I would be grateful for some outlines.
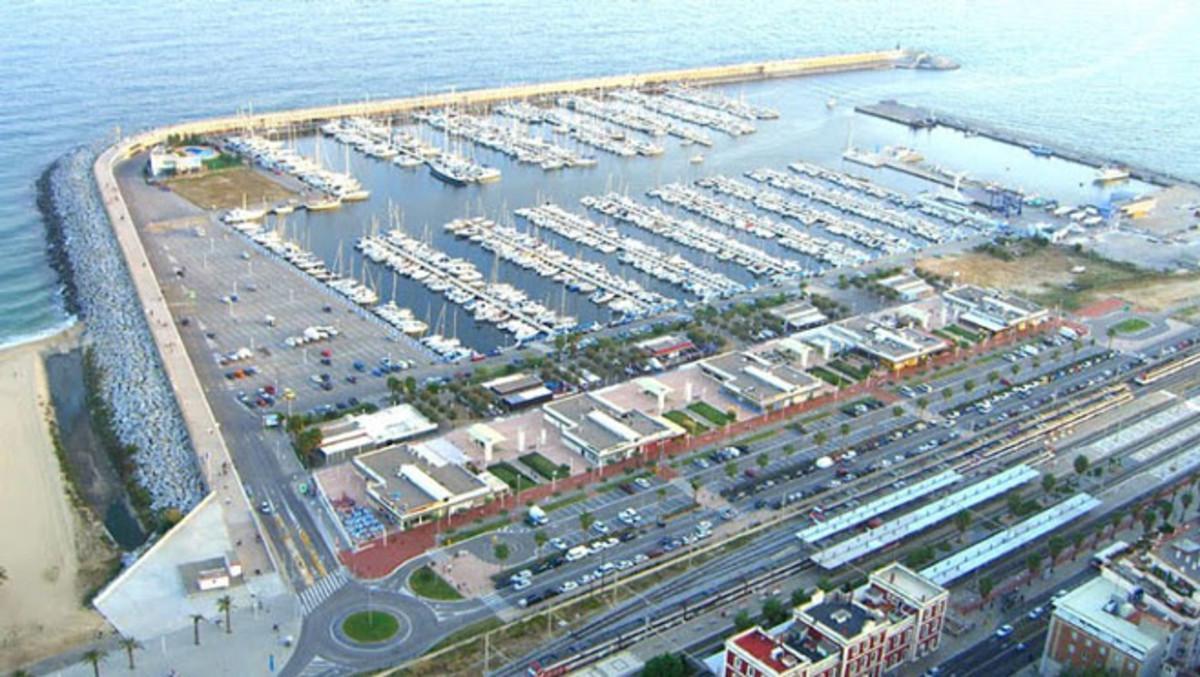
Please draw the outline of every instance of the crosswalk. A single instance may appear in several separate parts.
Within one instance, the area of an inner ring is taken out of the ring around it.
[[[301,592],[299,596],[303,615],[307,616],[339,589],[349,580],[348,569],[340,568],[335,572],[316,581],[314,585]]]
[[[355,672],[345,667],[318,656],[317,656],[298,673],[301,677],[331,677],[350,674]]]

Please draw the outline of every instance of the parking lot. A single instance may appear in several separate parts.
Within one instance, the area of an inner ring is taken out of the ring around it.
[[[183,210],[162,214],[173,218],[153,220],[143,233],[147,251],[186,340],[208,353],[193,356],[203,377],[234,397],[243,392],[249,409],[287,411],[288,403],[280,396],[287,390],[294,394],[289,405],[297,412],[377,397],[386,392],[385,378],[394,371],[381,369],[381,361],[417,367],[432,364],[433,358],[422,346],[397,332],[341,296],[263,250],[242,235],[221,224]],[[150,191],[154,188],[141,185],[139,190]]]

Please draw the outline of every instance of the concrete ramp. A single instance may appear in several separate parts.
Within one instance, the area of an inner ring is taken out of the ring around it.
[[[235,549],[226,525],[223,505],[211,494],[102,591],[92,603],[122,635],[135,637],[143,642],[167,633],[189,627],[192,623],[191,616],[196,613],[214,621],[223,616],[217,609],[217,600],[225,595],[232,597],[234,609],[247,609],[262,599],[271,599],[287,592],[287,587],[274,571],[255,577],[253,570],[246,571],[227,588],[200,591],[194,578],[188,575],[189,566],[224,556]]]

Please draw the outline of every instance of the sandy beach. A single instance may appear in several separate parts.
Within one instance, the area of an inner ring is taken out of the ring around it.
[[[0,564],[8,578],[0,587],[0,669],[5,671],[92,638],[108,626],[97,612],[83,605],[84,594],[103,577],[106,563],[115,552],[102,533],[73,507],[55,455],[47,423],[50,401],[41,355],[44,351],[71,348],[78,332],[70,331],[49,338],[0,351],[0,427],[7,441],[0,453]]]

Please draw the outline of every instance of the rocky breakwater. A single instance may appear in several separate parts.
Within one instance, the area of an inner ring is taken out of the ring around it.
[[[51,220],[60,253],[59,270],[64,277],[64,285],[73,292],[74,308],[84,322],[84,343],[90,350],[99,374],[99,394],[108,406],[112,429],[121,444],[133,447],[136,480],[150,494],[152,510],[177,509],[184,514],[204,496],[205,489],[172,387],[164,371],[143,311],[91,174],[94,152],[82,147],[61,158],[49,172],[42,187],[50,204],[46,217]]]

